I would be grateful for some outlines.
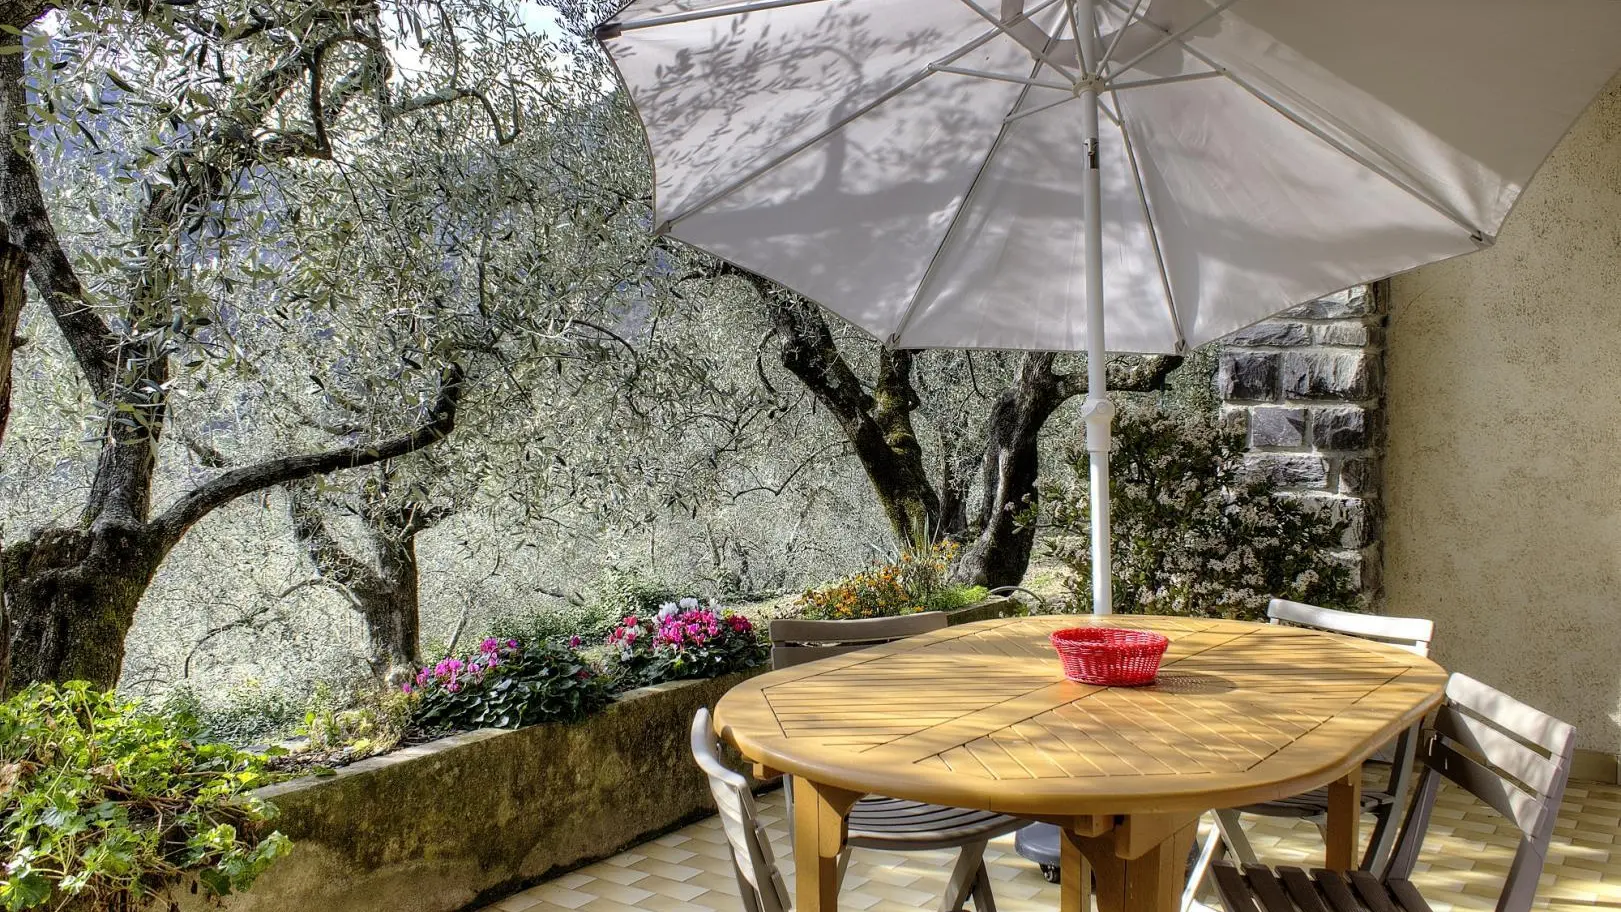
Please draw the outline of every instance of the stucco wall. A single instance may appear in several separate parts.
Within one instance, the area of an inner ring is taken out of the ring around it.
[[[1612,753],[1621,751],[1621,364],[1621,86],[1619,79],[1582,119],[1524,195],[1493,249],[1397,277],[1391,284],[1387,364],[1388,413],[1386,587],[1388,612],[1433,617],[1438,623],[1435,655],[1446,667],[1481,678],[1580,726],[1580,747]]]

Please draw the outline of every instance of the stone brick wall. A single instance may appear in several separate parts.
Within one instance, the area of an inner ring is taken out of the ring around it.
[[[1282,491],[1349,523],[1339,555],[1370,602],[1380,597],[1380,457],[1383,447],[1383,355],[1385,310],[1381,286],[1359,286],[1293,309],[1234,334],[1221,342],[1217,383],[1225,416],[1247,428],[1251,470],[1273,480]]]

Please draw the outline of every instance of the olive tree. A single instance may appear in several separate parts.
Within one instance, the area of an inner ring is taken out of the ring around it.
[[[361,180],[349,166],[366,143],[429,143],[448,155],[511,141],[521,128],[501,99],[522,91],[547,92],[555,68],[546,48],[531,46],[528,59],[495,58],[522,73],[461,65],[484,55],[444,52],[476,39],[487,49],[518,24],[499,6],[288,0],[280,3],[4,5],[0,12],[12,49],[0,55],[0,107],[12,138],[0,160],[0,214],[84,388],[80,421],[93,430],[94,467],[73,517],[38,527],[8,544],[4,558],[12,684],[81,677],[107,686],[116,681],[137,604],[165,557],[199,520],[237,498],[331,473],[384,463],[437,444],[453,432],[473,361],[490,359],[477,331],[436,292],[448,280],[437,262],[399,260],[389,276],[399,296],[384,310],[374,295],[351,294],[358,278],[344,252],[362,235],[393,234],[408,257],[417,243],[384,212],[309,210],[299,205],[301,190]],[[330,437],[270,435],[251,461],[221,460],[230,467],[165,477],[162,459],[170,428],[205,432],[231,416],[204,412],[230,384],[260,386],[255,395],[285,396],[288,414],[320,414],[358,389],[363,415]],[[255,340],[278,336],[326,344],[335,370],[278,371]],[[116,194],[86,191],[110,183]]]

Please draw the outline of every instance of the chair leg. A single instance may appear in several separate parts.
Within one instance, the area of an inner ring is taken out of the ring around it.
[[[840,853],[837,860],[837,865],[836,882],[842,885],[849,863],[852,851],[852,847],[846,846]]]
[[[1236,856],[1240,865],[1250,865],[1259,864],[1259,860],[1242,827],[1240,813],[1232,808],[1214,811],[1218,830],[1227,849]]]
[[[973,892],[973,900],[976,912],[997,912],[991,884],[991,880],[983,861],[980,865]]]
[[[1417,742],[1419,738],[1419,726],[1414,726],[1397,739],[1394,745],[1393,766],[1388,788],[1391,798],[1390,803],[1375,809],[1376,825],[1370,836],[1362,867],[1380,878],[1384,877],[1393,850],[1398,828],[1397,819],[1408,803],[1412,782]]]
[[[983,857],[987,842],[982,841],[963,845],[952,870],[939,912],[956,912],[964,907],[971,895],[975,895],[977,905],[976,888],[981,880],[986,878]],[[978,912],[989,912],[981,908]]]
[[[1376,823],[1371,833],[1368,846],[1363,861],[1363,869],[1372,872],[1377,877],[1383,877],[1383,870],[1387,865],[1394,846],[1397,828],[1395,820],[1398,804],[1394,803],[1378,808],[1375,812]]]
[[[1212,863],[1225,853],[1225,844],[1220,825],[1214,823],[1189,872],[1180,905],[1181,912],[1192,912],[1198,906],[1197,895],[1207,876]]]

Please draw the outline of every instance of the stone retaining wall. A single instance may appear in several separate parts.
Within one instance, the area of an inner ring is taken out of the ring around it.
[[[228,898],[223,907],[231,912],[447,912],[499,899],[558,872],[611,855],[632,844],[714,811],[705,779],[690,758],[688,727],[698,707],[712,706],[729,689],[758,671],[709,680],[676,682],[627,692],[602,712],[574,725],[543,725],[514,731],[479,730],[347,766],[330,778],[305,778],[267,788],[258,793],[282,811],[275,825],[295,843],[292,853],[267,872],[248,894]]]
[[[1380,518],[1380,458],[1383,448],[1383,364],[1385,309],[1383,286],[1361,286],[1300,306],[1223,339],[1216,382],[1225,415],[1247,428],[1251,470],[1271,479],[1283,491],[1348,523],[1340,555],[1363,594],[1373,601],[1381,595]]]

